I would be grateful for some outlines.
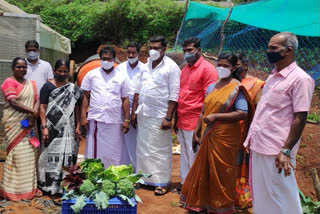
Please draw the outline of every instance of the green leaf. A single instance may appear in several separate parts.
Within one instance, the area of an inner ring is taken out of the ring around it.
[[[142,203],[143,203],[141,199],[138,195],[135,195],[134,197],[137,202]]]
[[[132,174],[126,177],[129,180],[133,183],[139,183],[144,184],[144,181],[141,179],[142,177],[146,178],[150,178],[151,176],[151,174],[145,174],[140,172],[142,171],[138,172],[140,173]]]
[[[106,193],[102,192],[99,192],[95,194],[95,199],[93,201],[98,210],[106,209],[109,205],[109,199]]]
[[[76,198],[76,203],[73,205],[71,207],[75,214],[76,213],[80,213],[83,208],[86,204],[85,199],[86,198],[85,195],[82,195]]]
[[[135,206],[131,200],[129,200],[131,199],[126,196],[122,194],[120,194],[116,196],[120,197],[122,200],[127,201],[133,208]]]
[[[74,190],[72,190],[70,191],[65,193],[63,197],[62,196],[61,200],[69,200],[75,197],[75,193]]]

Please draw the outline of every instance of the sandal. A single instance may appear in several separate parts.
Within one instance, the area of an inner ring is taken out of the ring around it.
[[[167,192],[167,187],[162,187],[158,186],[160,187],[156,187],[154,193],[156,196],[161,196],[166,194]]]
[[[179,184],[179,185],[170,191],[173,193],[181,194],[180,193],[182,188],[182,184]]]
[[[39,189],[37,189],[35,195],[35,197],[42,197],[43,196],[43,192]]]
[[[174,193],[180,194],[181,190],[181,188],[177,187],[173,189],[172,188],[171,192]]]

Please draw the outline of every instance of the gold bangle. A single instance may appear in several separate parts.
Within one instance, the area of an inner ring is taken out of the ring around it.
[[[127,119],[124,121],[130,123],[130,121],[131,120]]]

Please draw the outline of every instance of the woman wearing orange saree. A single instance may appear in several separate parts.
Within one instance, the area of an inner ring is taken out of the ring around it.
[[[262,93],[262,89],[264,85],[265,82],[253,76],[249,75],[248,74],[248,68],[249,62],[245,54],[241,53],[237,54],[237,58],[238,56],[237,68],[233,74],[233,77],[239,80],[241,83],[246,89],[252,100],[256,107],[261,97]]]
[[[184,208],[198,212],[205,211],[209,213],[219,213],[230,214],[235,212],[234,206],[235,198],[235,189],[238,167],[236,163],[239,148],[242,146],[240,124],[240,120],[244,120],[251,117],[252,104],[248,94],[238,80],[232,78],[232,71],[234,71],[237,63],[237,57],[233,54],[222,54],[218,56],[218,65],[217,69],[220,80],[207,88],[207,95],[204,102],[204,108],[199,118],[193,137],[194,149],[198,143],[201,145],[194,162],[186,178],[181,191],[180,200]]]
[[[34,145],[36,145],[33,137],[31,137],[35,118],[39,116],[39,102],[35,82],[23,79],[27,69],[27,64],[24,58],[17,57],[13,60],[12,64],[13,76],[6,79],[1,86],[1,89],[5,98],[5,104],[3,112],[2,124],[4,128],[6,141],[7,141],[7,157],[4,166],[3,176],[0,185],[0,197],[15,201],[33,198],[35,195],[40,193],[37,188],[37,175],[36,171],[37,149]],[[26,128],[22,128],[21,121],[28,119],[26,126]]]

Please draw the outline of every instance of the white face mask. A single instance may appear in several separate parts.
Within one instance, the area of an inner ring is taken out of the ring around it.
[[[228,78],[231,74],[231,70],[223,67],[217,67],[217,72],[220,79]]]
[[[101,65],[103,69],[108,70],[112,68],[114,63],[114,61],[108,62],[110,61],[102,61],[101,59],[100,63],[101,61]]]
[[[128,58],[127,56],[127,62],[128,60],[129,64],[133,64],[137,62],[138,60],[138,56],[134,57],[136,58]]]
[[[160,56],[160,51],[159,51],[152,49],[153,50],[149,50],[149,55],[151,60],[153,61],[157,60]]]

